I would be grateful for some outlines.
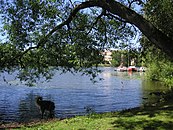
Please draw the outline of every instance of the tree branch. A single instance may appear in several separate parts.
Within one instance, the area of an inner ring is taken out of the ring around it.
[[[75,6],[72,1],[73,0],[69,0],[73,8],[75,7]]]
[[[158,29],[152,24],[134,11],[123,5],[118,2],[111,0],[107,0],[104,2],[105,0],[99,0],[98,5],[99,3],[99,7],[101,7],[107,10],[113,14],[117,15],[126,20],[128,23],[133,24],[146,36],[149,40],[159,48],[161,49],[168,55],[173,59],[173,44],[173,39],[172,39]]]
[[[137,27],[138,27],[141,32],[152,42],[158,47],[164,51],[173,59],[173,39],[172,39],[168,37],[148,21],[134,11],[116,1],[112,0],[88,0],[90,1],[83,2],[75,7],[72,11],[67,20],[63,22],[50,31],[46,36],[39,41],[37,47],[34,47],[36,48],[40,47],[43,43],[45,43],[50,36],[65,25],[69,24],[80,10],[83,9],[90,7],[99,7],[110,12],[115,15],[117,15],[122,18],[126,20],[128,23],[133,24]],[[30,48],[23,53],[25,53],[33,48]]]
[[[86,34],[88,35],[92,30],[95,24],[98,24],[96,23],[100,20],[98,19],[102,19],[100,18],[107,13],[106,12],[105,10],[102,10],[102,13],[99,15],[98,16],[95,21],[96,22],[92,23],[92,25],[90,29]]]

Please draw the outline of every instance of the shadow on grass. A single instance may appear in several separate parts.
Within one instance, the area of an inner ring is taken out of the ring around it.
[[[173,126],[173,124],[172,124],[173,122],[168,122],[167,123],[162,121],[152,120],[144,120],[140,121],[130,120],[132,121],[122,120],[120,119],[114,122],[111,123],[113,124],[115,128],[128,129],[134,129],[139,130],[137,129],[150,130],[160,130],[158,129],[172,130]]]
[[[171,102],[172,105],[162,104],[158,104],[155,106],[149,106],[134,108],[118,112],[105,113],[101,114],[90,115],[90,118],[98,119],[99,118],[109,118],[111,126],[116,129],[126,130],[130,129],[131,130],[169,130],[173,130],[173,105]]]
[[[141,108],[136,108],[122,111],[115,115],[118,117],[111,123],[114,127],[118,129],[132,129],[152,130],[161,130],[159,129],[168,130],[172,130],[173,128],[173,106],[156,106],[154,107],[149,106]]]

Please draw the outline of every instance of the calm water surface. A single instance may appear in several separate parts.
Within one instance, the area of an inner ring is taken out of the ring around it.
[[[44,100],[51,100],[55,102],[55,117],[59,118],[63,118],[70,117],[76,115],[82,115],[87,114],[87,109],[96,112],[105,112],[121,110],[135,107],[139,106],[145,102],[142,98],[148,96],[149,92],[157,90],[161,90],[163,87],[156,86],[151,88],[152,84],[150,82],[144,81],[141,78],[142,73],[138,73],[138,72],[131,74],[124,72],[118,72],[114,71],[114,68],[100,68],[104,71],[99,76],[105,79],[94,84],[91,82],[87,76],[81,76],[79,73],[75,75],[68,73],[60,75],[60,72],[57,72],[53,79],[48,83],[40,83],[33,87],[28,87],[19,83],[17,80],[13,80],[12,76],[6,75],[9,85],[3,81],[3,76],[0,77],[0,122],[22,122],[35,120],[40,118],[40,114],[38,109],[35,104],[35,97],[39,95],[39,96],[43,96]]]

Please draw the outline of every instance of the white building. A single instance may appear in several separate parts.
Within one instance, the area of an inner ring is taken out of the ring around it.
[[[102,54],[104,57],[104,61],[106,61],[110,64],[111,64],[112,58],[112,51],[110,50],[104,50],[102,53]]]

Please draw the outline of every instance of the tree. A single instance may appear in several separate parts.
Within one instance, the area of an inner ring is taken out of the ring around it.
[[[125,39],[132,38],[135,33],[136,29],[133,25],[134,25],[154,44],[172,58],[173,56],[173,39],[168,34],[155,27],[152,23],[136,12],[132,9],[135,3],[139,5],[144,4],[142,0],[122,0],[118,2],[114,0],[90,0],[74,5],[71,0],[68,2],[61,0],[57,2],[53,0],[37,1],[26,1],[20,0],[16,1],[8,1],[1,4],[1,12],[4,26],[3,31],[9,39],[0,45],[1,53],[0,61],[1,70],[12,70],[12,68],[18,69],[21,72],[19,76],[22,80],[26,80],[30,79],[35,81],[35,78],[39,78],[41,74],[49,79],[50,75],[49,70],[51,65],[57,69],[67,70],[81,71],[89,73],[95,77],[95,73],[87,68],[99,64],[102,58],[99,52],[105,46],[114,45],[121,39]],[[87,8],[89,10],[82,10]]]
[[[156,46],[149,41],[148,40],[147,38],[143,36],[140,43],[141,43],[143,56],[145,56],[145,60],[149,69],[147,72],[147,76],[149,79],[162,81],[165,85],[172,86],[173,80],[172,75],[173,69],[173,63],[171,62],[169,57],[163,53],[160,49],[156,48]],[[173,35],[173,27],[172,29],[173,23],[171,19],[173,18],[173,2],[169,0],[163,0],[165,1],[160,0],[156,1],[155,0],[148,2],[145,6],[145,18],[151,21],[155,26],[161,30],[170,37],[172,37]]]

